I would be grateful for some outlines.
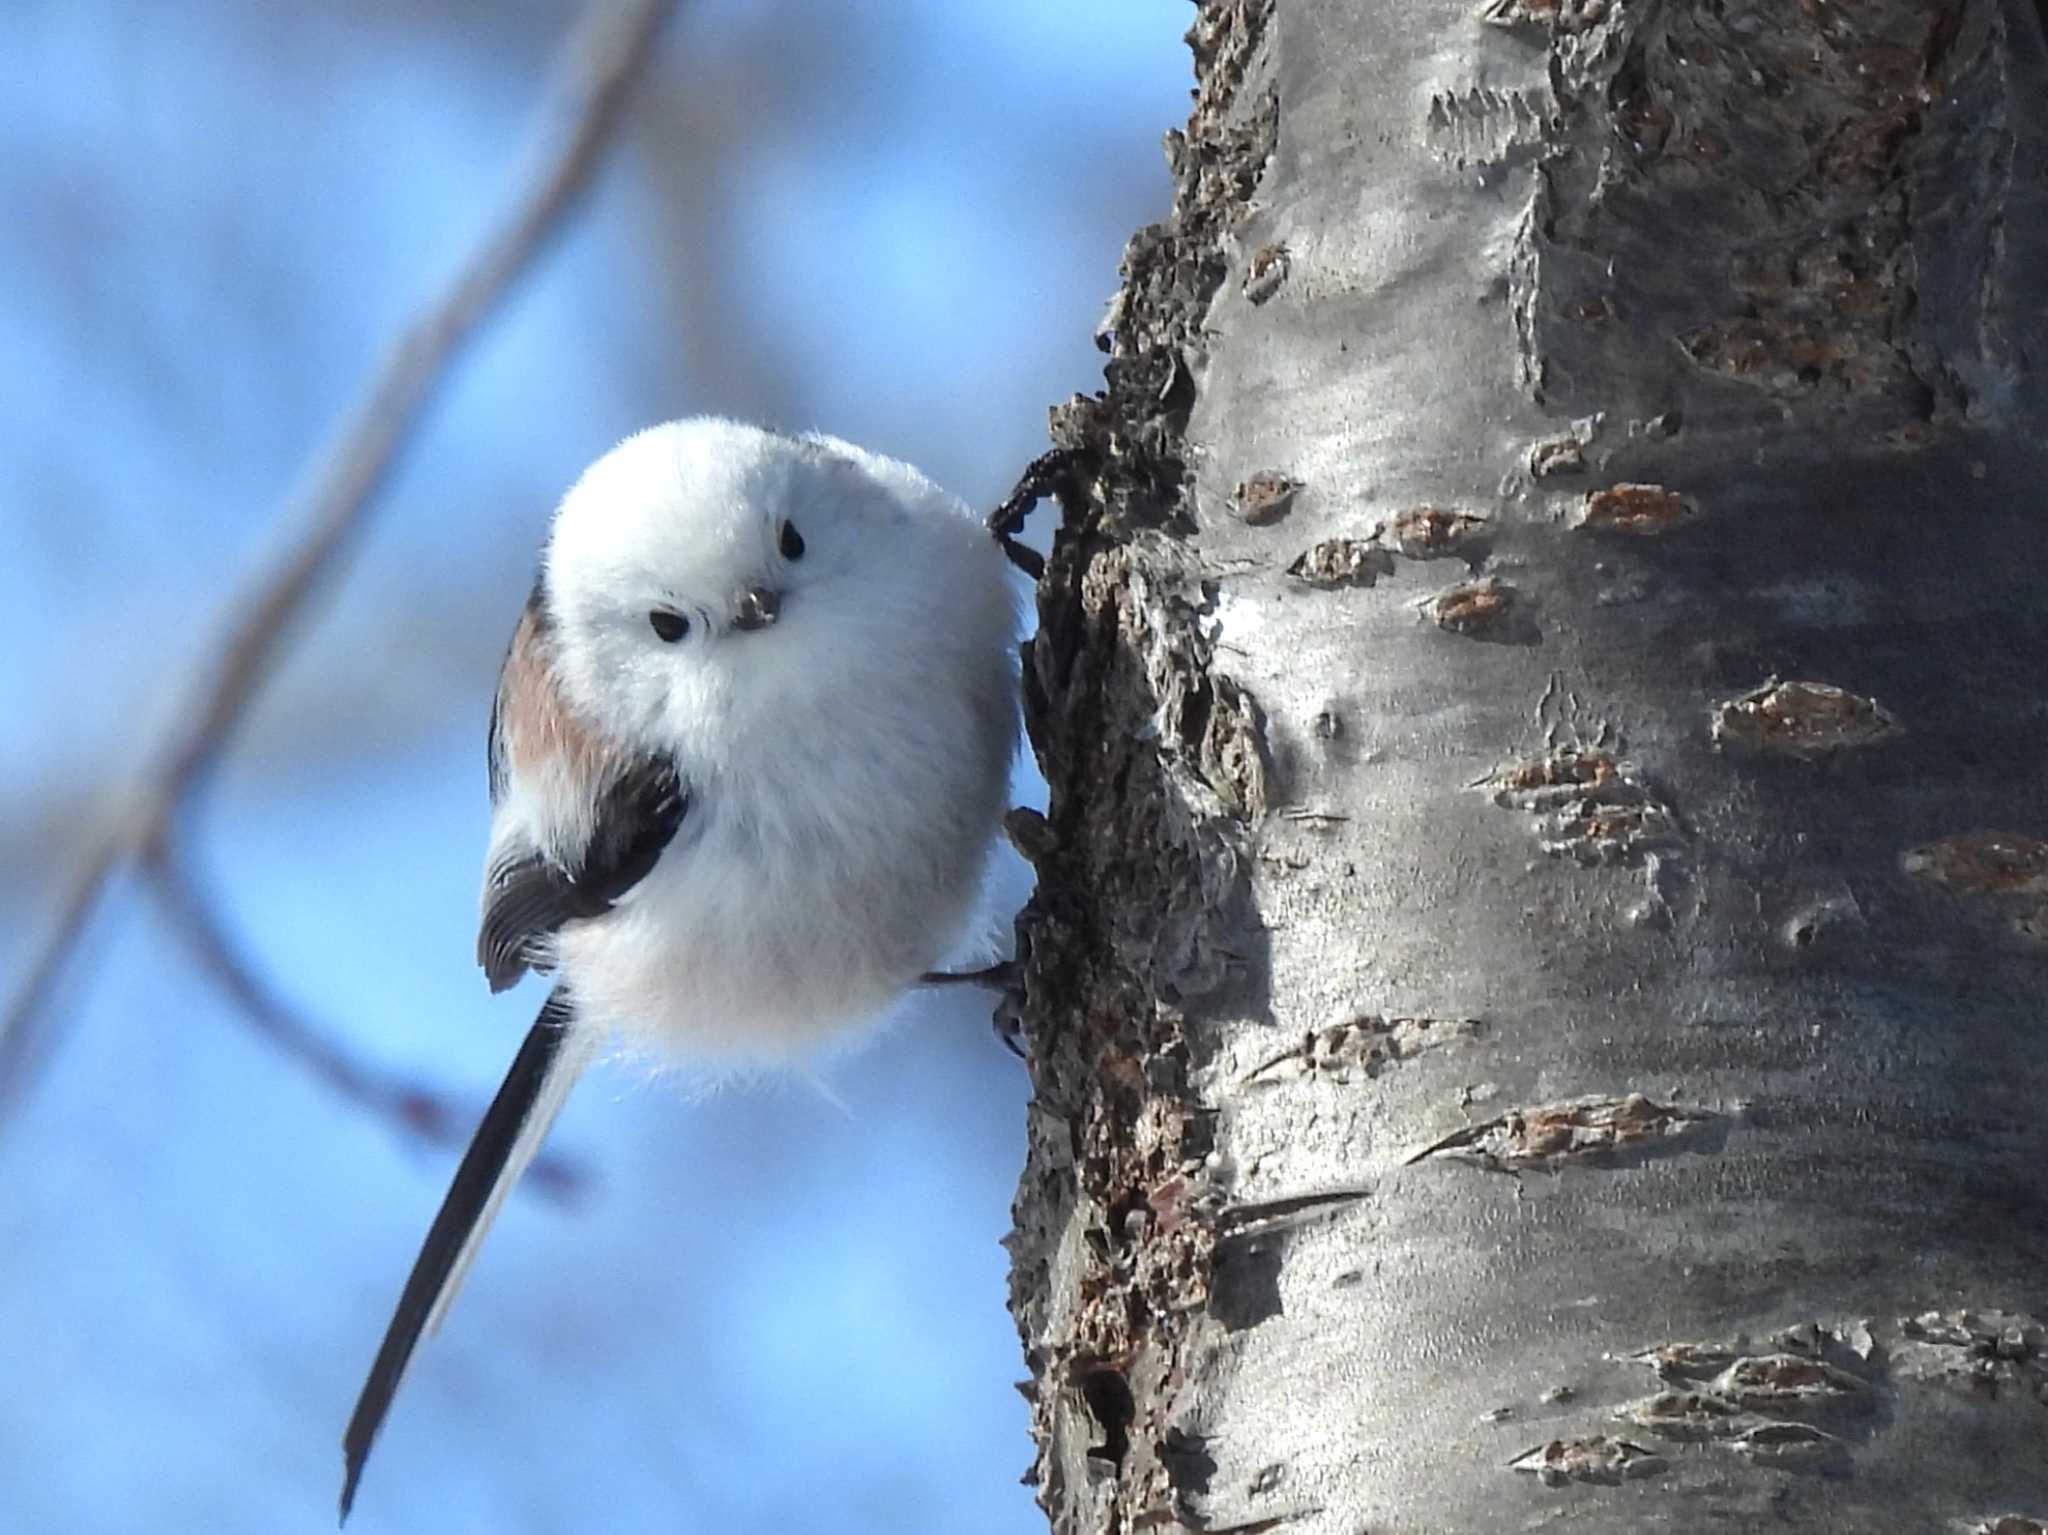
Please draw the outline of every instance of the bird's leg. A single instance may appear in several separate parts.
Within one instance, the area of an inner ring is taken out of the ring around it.
[[[919,978],[922,985],[979,985],[1002,993],[1002,1000],[991,1020],[993,1030],[1004,1047],[1020,1059],[1026,1059],[1021,1037],[1021,1016],[1019,992],[1021,969],[1014,960],[1006,960],[974,971],[958,972],[926,972]]]
[[[1014,961],[1005,960],[973,971],[957,972],[925,972],[920,978],[920,985],[949,985],[962,984],[982,986],[992,990],[1005,991],[1013,989],[1019,977],[1018,967]]]
[[[995,536],[1000,548],[1011,563],[1035,583],[1042,578],[1045,567],[1044,559],[1038,552],[1011,535],[999,533]]]

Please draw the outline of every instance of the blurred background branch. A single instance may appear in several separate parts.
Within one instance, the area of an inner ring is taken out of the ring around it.
[[[164,838],[141,851],[140,862],[174,935],[261,1035],[306,1067],[327,1089],[431,1144],[460,1151],[482,1113],[482,1104],[459,1108],[445,1095],[402,1076],[368,1069],[284,1000],[242,952],[219,913]],[[573,1167],[554,1152],[543,1149],[526,1175],[534,1189],[558,1199],[574,1194],[582,1181]]]
[[[1186,116],[1188,0],[1046,0],[1024,8],[931,0],[697,0],[674,7],[571,212],[450,367],[358,519],[162,826],[169,883],[123,816],[163,809],[112,792],[162,775],[173,706],[192,722],[255,583],[306,536],[285,502],[380,360],[569,130],[575,102],[551,112],[534,162],[514,160],[589,0],[348,0],[294,7],[263,0],[17,0],[0,51],[0,581],[0,1014],[43,954],[29,1079],[0,1130],[0,1532],[331,1529],[336,1437],[450,1165],[410,1120],[462,1117],[494,1087],[538,996],[491,997],[470,966],[491,680],[562,486],[608,445],[655,420],[708,412],[842,436],[915,463],[973,506],[996,506],[1045,443],[1046,404],[1102,384],[1093,328],[1131,229],[1169,210],[1158,133]],[[859,1052],[814,1063],[840,1113],[803,1076],[718,1083],[630,1052],[601,1064],[554,1137],[581,1176],[572,1200],[517,1200],[406,1401],[358,1520],[375,1530],[717,1530],[737,1535],[1045,1534],[1031,1488],[1004,1236],[1026,1143],[1028,1076],[990,1040],[984,994],[922,990]],[[986,930],[1006,930],[1031,870],[1001,856]],[[84,933],[47,944],[76,890]],[[1015,802],[1043,803],[1027,764]]]
[[[137,753],[142,767],[110,799],[100,827],[61,896],[53,922],[0,1017],[0,1115],[19,1100],[33,1067],[53,1044],[51,994],[112,876],[129,860],[144,860],[180,932],[266,1035],[310,1066],[322,1081],[431,1140],[457,1140],[438,1099],[354,1069],[326,1040],[288,1015],[252,976],[172,860],[167,830],[223,747],[308,601],[331,576],[460,351],[529,264],[585,182],[649,53],[672,0],[594,0],[566,42],[551,84],[546,118],[509,202],[449,282],[400,331],[357,399],[310,460],[278,520],[276,551],[227,605],[219,620],[218,637],[178,686],[157,736]]]

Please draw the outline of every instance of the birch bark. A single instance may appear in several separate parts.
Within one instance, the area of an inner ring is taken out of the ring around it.
[[[1107,390],[1054,411],[1066,503],[1025,676],[1031,731],[1052,792],[1046,825],[1021,828],[1041,884],[1019,927],[1036,1098],[1011,1250],[1046,1508],[1058,1532],[1760,1529],[2042,1532],[2048,1520],[2048,459],[2048,67],[2039,5],[1980,0],[1206,0],[1192,33],[1200,89],[1187,130],[1169,137],[1175,214],[1134,237],[1107,328]]]

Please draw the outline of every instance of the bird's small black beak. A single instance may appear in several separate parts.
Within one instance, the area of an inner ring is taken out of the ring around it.
[[[753,631],[772,626],[779,613],[781,597],[777,591],[763,588],[754,588],[743,593],[738,602],[733,619],[735,626],[742,631]]]

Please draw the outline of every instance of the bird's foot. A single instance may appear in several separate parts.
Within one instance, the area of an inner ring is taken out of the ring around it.
[[[920,978],[920,985],[975,985],[999,991],[1007,991],[1014,988],[1019,978],[1018,967],[1014,961],[1007,960],[972,971],[958,972],[925,972]]]
[[[1042,578],[1045,568],[1044,557],[1018,540],[1026,519],[1041,499],[1058,496],[1071,487],[1078,453],[1072,448],[1057,448],[1040,455],[1027,467],[1009,497],[986,520],[990,532],[1011,562],[1035,582]]]
[[[921,985],[976,985],[1000,992],[1001,1000],[991,1021],[993,1030],[1003,1046],[1020,1059],[1027,1058],[1022,1042],[1021,1010],[1018,1004],[1022,970],[1014,960],[1006,960],[974,971],[958,972],[926,972],[920,978]]]

